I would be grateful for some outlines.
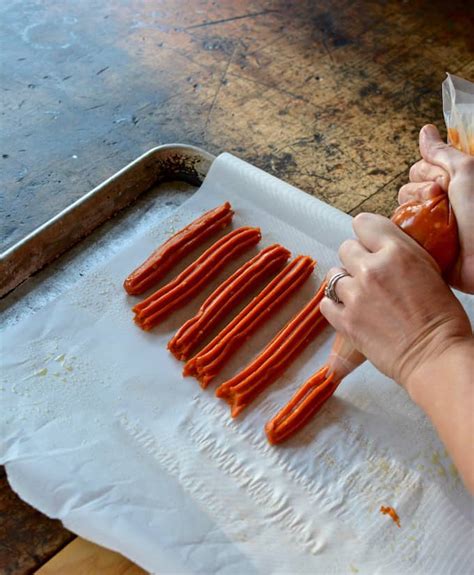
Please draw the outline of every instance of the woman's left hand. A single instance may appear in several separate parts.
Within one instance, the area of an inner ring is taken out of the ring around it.
[[[343,335],[381,371],[404,386],[415,368],[441,354],[458,339],[472,334],[469,320],[463,308],[442,278],[436,263],[428,253],[390,220],[379,215],[364,213],[354,218],[353,227],[357,239],[345,241],[338,251],[343,268],[331,269],[328,278],[341,271],[346,271],[350,274],[337,282],[336,291],[341,303],[337,304],[326,297],[321,301],[321,311],[334,328]]]

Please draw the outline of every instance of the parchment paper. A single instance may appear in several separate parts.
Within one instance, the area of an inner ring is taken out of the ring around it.
[[[150,334],[133,326],[130,308],[132,301],[122,289],[122,280],[161,240],[206,210],[228,199],[236,209],[235,225],[261,225],[264,245],[279,241],[296,253],[310,254],[320,261],[315,276],[278,316],[256,334],[228,365],[217,383],[243,366],[310,297],[330,266],[337,262],[336,251],[341,241],[351,235],[351,218],[226,153],[216,159],[202,188],[165,223],[152,224],[148,231],[35,314],[28,314],[2,333],[1,436],[0,461],[5,464],[11,485],[23,499],[83,537],[119,551],[149,571],[160,573],[250,574],[257,573],[401,573],[466,574],[473,562],[472,502],[429,422],[401,389],[367,364],[349,376],[329,403],[305,431],[280,448],[268,446],[263,431],[264,422],[287,401],[297,386],[325,360],[333,335],[329,328],[239,420],[231,421],[227,404],[214,397],[215,384],[203,392],[193,378],[181,378],[182,365],[165,350],[167,341],[231,267],[205,293]],[[401,518],[401,529],[378,511],[381,505],[393,505]],[[472,317],[472,300],[461,298]]]

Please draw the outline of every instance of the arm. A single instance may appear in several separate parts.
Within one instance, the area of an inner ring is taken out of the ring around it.
[[[474,435],[474,340],[471,336],[455,340],[441,355],[422,365],[411,374],[403,384],[413,401],[419,405],[428,415],[451,456],[467,488],[474,494],[474,455],[472,442]]]

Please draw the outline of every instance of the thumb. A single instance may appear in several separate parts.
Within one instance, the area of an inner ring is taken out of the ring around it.
[[[459,162],[463,160],[464,154],[450,145],[446,144],[442,139],[437,129],[434,125],[428,124],[421,129],[419,138],[420,150],[423,159],[430,163],[438,166],[444,169],[449,174],[452,179],[459,165]]]

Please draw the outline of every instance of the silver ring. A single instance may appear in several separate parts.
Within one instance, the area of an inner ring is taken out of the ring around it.
[[[344,277],[350,277],[350,274],[346,271],[336,273],[333,277],[331,277],[325,289],[324,295],[329,299],[338,304],[342,303],[337,294],[335,290],[337,282]]]

